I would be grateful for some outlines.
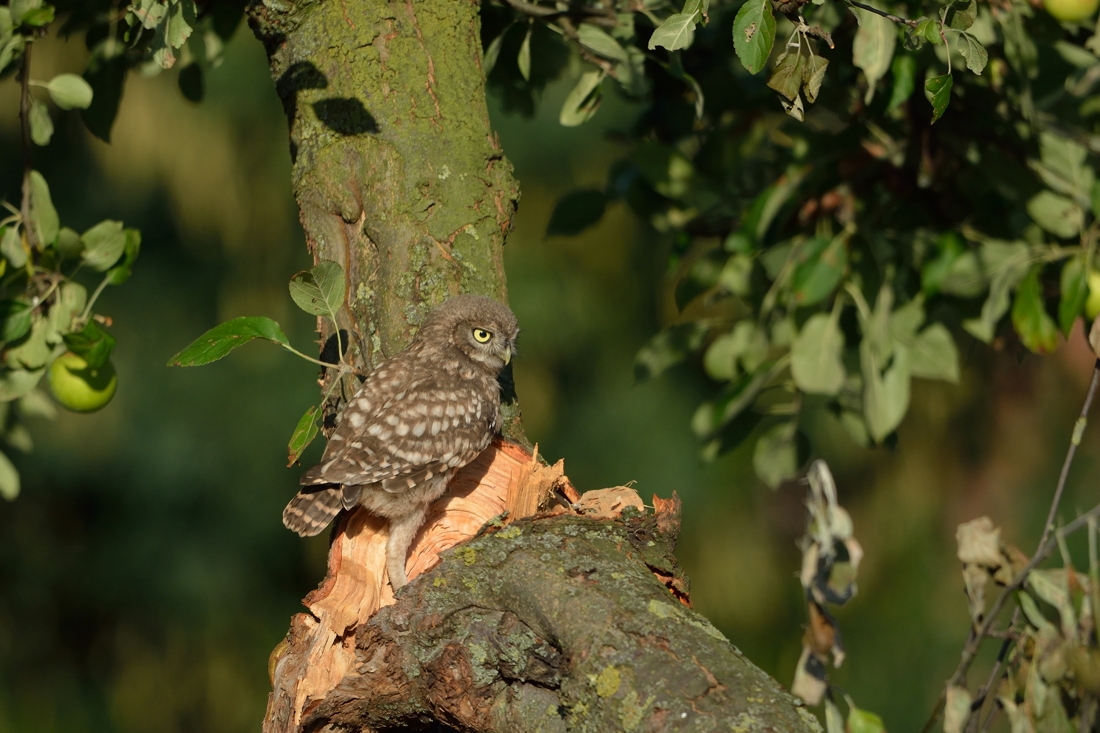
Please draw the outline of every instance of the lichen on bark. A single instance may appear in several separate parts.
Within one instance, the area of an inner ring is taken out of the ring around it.
[[[293,186],[309,248],[316,259],[334,260],[345,267],[350,285],[347,300],[338,318],[352,362],[368,369],[406,345],[429,309],[450,295],[476,292],[507,302],[502,250],[517,204],[519,190],[489,123],[481,64],[478,5],[464,0],[400,0],[388,2],[256,0],[249,9],[250,24],[267,49],[273,77],[287,114],[293,165]],[[319,329],[331,360],[335,355],[332,325],[320,320]],[[509,410],[508,436],[524,442],[517,414]]]

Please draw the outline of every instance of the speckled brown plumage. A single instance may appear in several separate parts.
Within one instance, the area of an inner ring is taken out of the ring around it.
[[[282,512],[285,526],[303,536],[317,535],[342,510],[362,505],[391,522],[387,548],[387,568],[394,589],[406,584],[405,555],[431,501],[442,494],[453,474],[483,451],[500,426],[500,389],[497,378],[513,353],[518,328],[514,314],[504,305],[483,296],[455,296],[433,310],[409,346],[373,371],[342,413],[320,463],[307,471],[301,478],[302,489]]]

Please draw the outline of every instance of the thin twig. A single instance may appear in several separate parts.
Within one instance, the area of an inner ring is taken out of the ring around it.
[[[1080,443],[1084,430],[1087,424],[1087,416],[1100,379],[1100,358],[1094,364],[1094,369],[1081,412],[1075,424],[1069,447],[1061,471],[1053,500],[1045,522],[1043,533],[1039,543],[1041,547],[1049,538],[1054,529],[1054,520],[1064,492],[1070,467],[1074,459],[1077,448]]]
[[[1079,417],[1075,424],[1068,451],[1064,461],[1043,534],[1037,549],[1027,564],[1002,591],[995,600],[982,624],[976,632],[972,629],[961,655],[960,662],[940,696],[932,714],[922,729],[922,733],[928,733],[942,712],[947,688],[957,685],[963,680],[983,641],[992,628],[998,614],[1009,597],[1025,583],[1030,572],[1048,557],[1058,547],[1057,538],[1050,538],[1053,527],[1053,521],[1061,501],[1070,469],[1087,423],[1087,416],[1092,404],[1100,378],[1100,358],[1094,364],[1094,370]],[[1062,536],[1068,535],[1087,525],[1090,518],[1100,517],[1100,504],[1062,528]]]
[[[873,13],[899,24],[903,24],[915,28],[918,26],[918,21],[906,19],[878,9],[872,6],[866,5],[855,0],[847,0],[848,4]]]
[[[543,6],[523,0],[504,0],[508,5],[523,14],[532,17],[550,20],[570,15],[580,17],[583,21],[609,28],[617,27],[618,21],[610,12],[582,6],[570,6],[565,10]]]
[[[986,682],[976,695],[972,704],[970,717],[964,730],[969,731],[977,727],[981,717],[981,711],[989,692],[1000,679],[1002,672],[1002,667],[1014,637],[1012,631],[1018,622],[1021,612],[1018,605],[1014,611],[994,666]],[[992,710],[986,722],[988,723],[993,715]]]

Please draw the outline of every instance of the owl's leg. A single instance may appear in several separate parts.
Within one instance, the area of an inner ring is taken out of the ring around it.
[[[386,550],[387,569],[392,587],[396,591],[408,583],[405,568],[408,549],[424,520],[427,508],[426,504],[417,507],[412,513],[390,519],[389,534]]]

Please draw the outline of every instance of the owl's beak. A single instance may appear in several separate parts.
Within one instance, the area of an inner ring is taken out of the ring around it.
[[[511,355],[512,357],[512,352],[511,348],[508,348],[503,352],[502,357],[503,361],[506,366],[510,363]]]

